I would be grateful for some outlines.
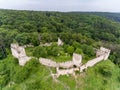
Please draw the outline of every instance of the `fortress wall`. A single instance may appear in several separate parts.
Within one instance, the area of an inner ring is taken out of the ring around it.
[[[110,49],[106,54],[104,58],[104,60],[107,60],[110,54]]]
[[[59,67],[66,68],[70,68],[74,66],[72,65],[74,65],[72,61],[68,61],[66,62],[58,63]]]
[[[12,55],[19,60],[19,65],[24,66],[28,60],[29,61],[31,58],[32,57],[28,57],[26,54],[24,47],[20,46],[17,44],[11,44],[11,47]]]
[[[88,67],[91,67],[95,65],[97,63],[103,60],[104,59],[104,55],[101,56],[96,58],[89,61],[85,64],[87,68]]]
[[[80,67],[80,72],[81,72],[85,69],[87,69],[87,67],[91,67],[98,63],[99,62],[103,60],[107,60],[109,56],[110,52],[110,51],[111,50],[107,49],[102,48],[103,52],[102,50],[101,56],[98,57],[89,61],[85,64]],[[99,52],[101,52],[100,50]]]
[[[13,56],[17,58],[19,57],[19,53],[17,52],[16,48],[18,48],[18,44],[11,44],[11,51]]]
[[[60,62],[58,63],[52,60],[43,58],[40,58],[39,61],[41,64],[52,67],[59,67],[66,68],[70,68],[74,67],[75,64],[77,67],[81,65],[82,57],[81,55],[77,54],[74,53],[73,56],[73,60],[65,62]]]
[[[46,66],[53,67],[58,67],[58,64],[55,62],[49,59],[41,58],[39,60],[40,63]]]
[[[73,54],[73,60],[72,60],[74,64],[75,65],[79,67],[82,63],[82,55],[74,53]]]
[[[99,57],[104,55],[104,60],[107,60],[109,56],[110,52],[110,50],[103,47],[99,47],[101,48],[98,50],[97,49],[96,56]]]
[[[26,56],[26,53],[24,47],[20,47],[17,49],[20,57],[25,56]]]
[[[52,60],[43,58],[40,58],[39,61],[41,64],[51,67],[57,67],[68,68],[73,67],[73,62],[71,61],[66,62],[58,63]]]
[[[11,47],[12,55],[17,58],[19,57],[26,56],[26,53],[24,47],[20,46],[17,45],[19,44],[11,44]]]

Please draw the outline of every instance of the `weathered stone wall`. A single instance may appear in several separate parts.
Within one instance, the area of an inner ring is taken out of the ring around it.
[[[104,60],[107,60],[109,56],[110,52],[110,50],[103,47],[100,47],[100,49],[98,49],[96,53],[96,57],[104,56]]]
[[[26,54],[24,47],[20,46],[17,44],[11,44],[11,48],[12,54],[15,58],[17,58],[19,62],[19,65],[24,66],[28,60],[29,61],[31,58],[32,57],[28,57]]]
[[[78,66],[80,66],[81,65],[82,57],[81,55],[74,53],[73,56],[73,60],[65,62],[58,63],[52,60],[43,58],[40,58],[39,61],[41,64],[51,67],[58,67],[67,68],[71,68],[75,66],[73,65]]]
[[[94,59],[90,60],[85,64],[80,67],[80,72],[84,71],[82,70],[89,68],[87,67],[92,67],[93,66],[104,59],[104,56],[99,56],[101,57],[98,57]]]
[[[73,60],[74,65],[78,67],[81,66],[82,62],[82,55],[74,53],[73,52],[73,57],[72,62]]]
[[[46,66],[53,67],[57,67],[59,65],[57,63],[52,60],[44,58],[40,58],[39,61],[40,63]]]
[[[73,62],[71,61],[58,63],[52,60],[43,58],[40,58],[39,61],[40,63],[46,66],[52,67],[56,67],[69,68],[73,67]]]
[[[66,62],[58,63],[58,67],[67,68],[72,68],[74,64],[73,61],[68,61]]]

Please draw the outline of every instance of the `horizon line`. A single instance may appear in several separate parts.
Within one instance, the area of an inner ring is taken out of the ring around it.
[[[20,11],[29,11],[42,12],[62,12],[66,13],[73,12],[73,13],[78,12],[84,12],[82,13],[86,12],[91,13],[89,12],[93,13],[97,12],[98,13],[120,13],[120,12],[115,11],[109,12],[111,11],[91,11],[93,10],[89,11],[85,10],[83,11],[73,10],[69,11],[68,9],[68,11],[54,10],[39,10],[25,9],[13,9],[7,8],[9,9],[4,8],[0,8],[0,10],[7,10]]]

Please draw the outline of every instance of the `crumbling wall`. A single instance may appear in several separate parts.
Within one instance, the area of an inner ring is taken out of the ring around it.
[[[104,56],[99,56],[101,57],[98,57],[94,59],[90,60],[85,64],[80,67],[80,72],[83,72],[83,70],[89,68],[87,67],[92,67],[93,66],[104,59]]]
[[[98,57],[94,59],[90,60],[85,64],[87,68],[88,67],[91,67],[95,65],[97,63],[103,60],[104,58],[104,56],[99,56],[101,57]]]
[[[67,68],[69,68],[73,67],[74,63],[73,65],[73,61],[68,61],[66,62],[58,63],[58,67]]]
[[[64,62],[58,63],[52,60],[43,58],[40,58],[39,61],[40,63],[46,66],[52,67],[56,67],[69,68],[73,67],[73,62],[71,61]]]
[[[96,57],[104,56],[104,60],[107,60],[109,56],[110,52],[110,50],[103,47],[100,47],[100,49],[98,49],[96,53]]]
[[[63,44],[62,40],[59,38],[58,39],[58,43],[57,41],[58,46],[62,46]]]
[[[82,57],[81,55],[74,53],[73,54],[73,60],[65,62],[60,62],[58,63],[52,60],[43,58],[39,58],[39,62],[44,65],[51,67],[59,67],[66,68],[70,68],[74,67],[74,65],[76,66],[80,66],[81,65]]]
[[[32,57],[28,57],[26,54],[24,47],[20,46],[17,44],[11,44],[11,51],[13,56],[18,59],[19,63],[19,65],[24,66],[28,60],[29,61],[31,58]]]
[[[39,61],[40,63],[46,66],[53,67],[57,67],[59,65],[57,63],[52,60],[44,58],[40,58]]]

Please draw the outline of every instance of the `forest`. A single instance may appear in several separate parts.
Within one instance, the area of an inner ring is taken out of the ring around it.
[[[5,58],[1,49],[0,54],[0,88],[3,88],[3,90],[67,90],[119,90],[120,78],[119,74],[120,72],[120,22],[119,14],[115,13],[87,12],[56,12],[28,11],[6,10],[0,9],[0,45],[6,49],[7,57]],[[110,49],[111,53],[108,61],[103,62],[95,66],[95,68],[91,68],[87,71],[85,76],[80,76],[78,81],[82,81],[80,85],[82,87],[79,89],[74,85],[76,85],[75,80],[71,77],[64,76],[59,78],[59,80],[63,80],[70,88],[66,88],[61,84],[60,86],[57,82],[53,82],[51,78],[48,78],[49,82],[46,81],[45,77],[50,71],[44,66],[40,65],[38,61],[33,59],[24,66],[26,67],[20,67],[16,59],[12,57],[10,50],[10,44],[18,42],[21,45],[32,45],[35,47],[26,48],[27,56],[33,56],[38,58],[40,57],[51,58],[57,61],[65,61],[71,59],[73,52],[75,52],[83,55],[84,62],[95,56],[95,49],[103,46]],[[64,45],[59,47],[56,44],[58,37],[64,42]],[[47,47],[43,47],[39,45],[41,45],[46,43],[50,43],[53,42],[51,46]],[[8,84],[13,82],[17,83],[10,88]],[[67,52],[68,56],[66,58],[65,56]],[[98,89],[94,88],[99,85]],[[50,87],[49,83],[53,84]],[[107,86],[102,86],[103,83]],[[57,87],[54,89],[54,84]],[[108,87],[113,85],[115,87]],[[94,75],[98,72],[97,76]],[[88,83],[83,85],[82,83]],[[95,81],[94,77],[97,78]],[[73,81],[72,83],[71,78]],[[88,87],[85,86],[88,85]]]

